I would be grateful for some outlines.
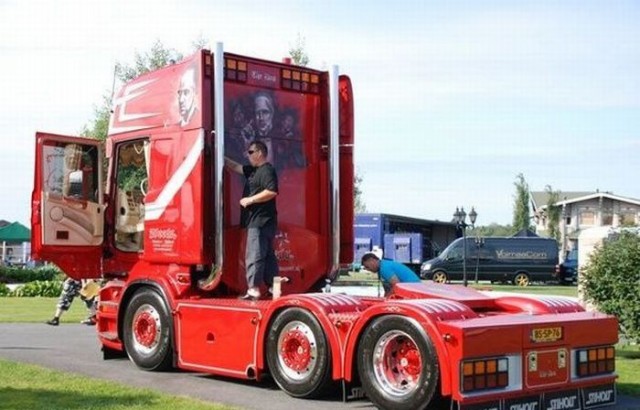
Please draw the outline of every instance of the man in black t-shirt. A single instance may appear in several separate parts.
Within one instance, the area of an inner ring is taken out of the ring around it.
[[[225,161],[226,165],[236,172],[244,175],[246,179],[242,198],[240,199],[241,211],[241,225],[247,229],[247,241],[245,257],[246,274],[248,289],[242,299],[253,300],[260,298],[260,290],[259,286],[263,283],[270,287],[274,277],[278,272],[278,265],[273,246],[273,241],[276,233],[277,223],[276,197],[278,193],[278,181],[275,169],[267,160],[268,152],[267,146],[262,141],[253,141],[249,146],[247,153],[251,165],[242,166],[226,157]]]

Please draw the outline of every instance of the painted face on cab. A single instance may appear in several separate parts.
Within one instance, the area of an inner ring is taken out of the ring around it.
[[[192,69],[188,69],[183,75],[180,82],[180,86],[178,92],[179,111],[183,122],[188,122],[191,112],[194,107],[195,97],[195,71]]]
[[[272,128],[273,118],[273,103],[267,96],[261,95],[256,97],[254,102],[255,104],[254,108],[255,120],[256,127],[259,135],[261,136],[265,136],[269,133]]]

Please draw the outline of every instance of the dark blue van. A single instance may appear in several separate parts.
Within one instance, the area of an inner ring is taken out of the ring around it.
[[[555,279],[556,269],[558,262],[558,244],[554,239],[535,237],[493,237],[479,238],[467,237],[466,242],[466,272],[468,281],[479,280],[489,280],[493,282],[510,282],[519,286],[527,286],[530,282],[537,281],[545,282]],[[423,263],[421,267],[421,277],[442,283],[454,280],[463,280],[463,238],[459,238],[453,242],[437,257]]]
[[[557,266],[556,271],[558,281],[562,284],[572,284],[577,281],[578,265],[578,249],[573,249],[568,252],[566,257],[564,261]]]

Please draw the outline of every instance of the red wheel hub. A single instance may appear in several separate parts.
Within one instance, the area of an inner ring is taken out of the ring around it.
[[[135,335],[136,340],[142,345],[146,347],[151,347],[154,343],[156,339],[157,326],[155,321],[152,315],[148,312],[144,312],[137,316],[136,316],[133,327]]]
[[[311,347],[309,341],[305,335],[298,330],[290,330],[284,337],[282,344],[282,349],[280,353],[285,364],[292,369],[298,371],[304,370],[309,364],[312,358],[311,355]]]
[[[420,375],[422,366],[420,354],[414,343],[408,340],[406,340],[399,344],[396,358],[398,366],[403,373],[416,377]]]

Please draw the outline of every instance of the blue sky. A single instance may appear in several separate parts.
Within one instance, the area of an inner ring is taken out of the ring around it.
[[[0,153],[3,199],[0,203],[0,219],[29,223],[33,168],[33,143],[35,130],[74,134],[92,117],[93,107],[111,87],[115,61],[130,62],[135,51],[147,51],[157,38],[167,46],[188,52],[192,41],[201,36],[213,43],[223,41],[227,51],[280,61],[300,33],[305,39],[312,68],[325,68],[334,63],[352,78],[355,96],[356,165],[364,180],[362,187],[367,210],[449,221],[456,206],[477,207],[479,224],[511,223],[515,176],[522,172],[533,190],[543,190],[547,184],[564,191],[602,190],[640,199],[640,162],[635,159],[640,147],[640,3],[636,1],[262,1],[159,1],[114,0],[109,2],[0,0],[0,53],[2,60],[0,123],[5,144]]]

